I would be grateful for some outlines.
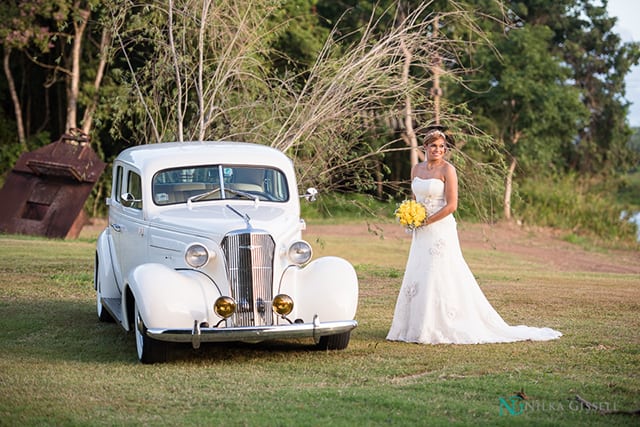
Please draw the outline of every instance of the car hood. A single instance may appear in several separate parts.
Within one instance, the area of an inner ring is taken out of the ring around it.
[[[301,225],[298,215],[288,209],[272,204],[256,205],[249,203],[242,204],[238,203],[221,204],[200,206],[193,204],[191,210],[184,205],[165,209],[154,218],[149,218],[151,223],[163,228],[176,229],[192,234],[213,237],[220,240],[227,232],[249,228],[265,231],[277,238],[285,234],[290,236],[294,233],[300,233]],[[235,212],[228,206],[232,207],[238,213]]]

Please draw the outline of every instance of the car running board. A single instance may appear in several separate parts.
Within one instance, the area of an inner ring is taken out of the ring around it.
[[[127,330],[129,329],[123,325],[122,312],[122,304],[120,298],[102,298],[101,301],[103,308],[107,310],[116,321]]]

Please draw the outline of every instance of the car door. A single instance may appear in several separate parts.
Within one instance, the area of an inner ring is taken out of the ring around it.
[[[135,170],[125,167],[123,173],[121,192],[116,194],[115,201],[110,208],[110,225],[113,238],[115,252],[114,256],[122,279],[125,280],[130,271],[139,264],[146,262],[147,252],[147,232],[148,226],[144,220],[143,209],[142,180],[140,174]]]

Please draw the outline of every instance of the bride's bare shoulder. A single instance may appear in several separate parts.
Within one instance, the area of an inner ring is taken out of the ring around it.
[[[412,167],[411,173],[411,177],[412,181],[414,177],[423,177],[424,173],[426,170],[426,163],[424,162],[419,162]]]
[[[449,172],[456,173],[456,169],[454,165],[447,161],[445,161],[444,167],[446,172]]]

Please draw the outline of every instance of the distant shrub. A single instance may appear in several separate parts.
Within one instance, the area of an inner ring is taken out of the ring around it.
[[[342,221],[359,220],[371,220],[379,221],[392,220],[394,211],[396,207],[395,202],[382,202],[370,195],[354,193],[320,193],[316,201],[312,203],[308,203],[303,200],[301,202],[301,210],[303,218],[307,219],[324,220],[338,220]]]
[[[594,183],[579,179],[573,176],[566,176],[557,178],[548,178],[538,177],[526,180],[518,187],[518,197],[514,199],[513,208],[514,217],[526,223],[569,230],[576,234],[591,235],[605,239],[628,240],[635,240],[637,227],[623,217],[623,212],[629,211],[629,207],[618,202],[615,185],[604,185],[599,187],[598,183]]]

